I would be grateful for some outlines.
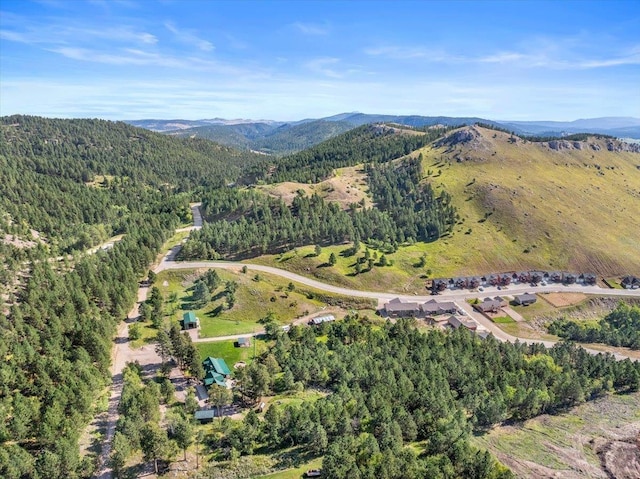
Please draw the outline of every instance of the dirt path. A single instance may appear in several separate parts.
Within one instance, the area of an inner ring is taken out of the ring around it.
[[[111,452],[111,445],[119,415],[118,408],[123,386],[123,370],[127,363],[136,361],[140,363],[145,375],[152,376],[162,363],[161,359],[155,351],[154,345],[148,345],[135,349],[131,348],[128,338],[128,326],[135,321],[139,315],[139,305],[146,300],[149,291],[149,287],[139,287],[137,302],[129,313],[126,321],[121,322],[118,328],[112,355],[112,364],[111,368],[112,378],[111,394],[108,405],[108,414],[106,422],[106,432],[99,460],[99,473],[95,476],[101,479],[111,479],[112,471],[108,464],[108,460]]]
[[[192,334],[192,341],[196,343],[204,343],[234,340],[241,338],[250,338],[261,335],[266,333],[264,329],[261,329],[254,332],[234,335],[199,338],[195,338]],[[336,314],[337,310],[329,309],[324,311],[311,314],[300,317],[291,322],[292,325],[303,325],[308,323],[314,317],[326,314]]]
[[[129,314],[127,320],[119,325],[113,351],[111,372],[113,379],[108,408],[108,415],[105,436],[99,460],[98,479],[111,479],[112,475],[108,462],[118,417],[117,409],[122,390],[122,372],[127,362],[138,361],[147,375],[152,375],[161,366],[161,360],[153,345],[147,345],[137,349],[130,348],[128,337],[128,325],[139,316],[138,310],[140,303],[147,299],[148,287],[141,287],[138,292],[138,301]],[[181,247],[177,246],[169,251],[153,269],[156,273],[171,269],[217,268],[239,271],[245,266],[250,270],[266,272],[324,291],[347,296],[377,299],[380,305],[389,300],[396,298],[418,302],[424,302],[434,298],[433,296],[401,295],[395,293],[362,291],[339,287],[328,284],[277,268],[268,266],[224,261],[202,261],[180,262],[174,260]],[[478,292],[462,290],[449,292],[437,296],[438,301],[453,301],[473,319],[488,330],[498,339],[502,341],[530,343],[539,343],[551,348],[555,342],[541,340],[520,338],[509,335],[488,319],[476,313],[465,299],[478,297]],[[553,285],[533,287],[528,285],[509,287],[508,295],[517,294],[531,291],[540,292],[582,293],[599,295],[640,297],[640,290],[606,290],[596,286],[565,286]],[[229,340],[263,334],[262,330],[254,333],[207,338],[196,338],[193,342],[208,342]],[[200,203],[190,204],[193,213],[194,225],[176,231],[189,231],[202,228],[202,219],[199,208]],[[303,324],[318,313],[295,319],[294,324]],[[482,295],[498,294],[498,289],[486,288]],[[613,352],[616,359],[622,359],[629,357],[624,354]],[[604,351],[584,348],[592,354],[597,354]]]

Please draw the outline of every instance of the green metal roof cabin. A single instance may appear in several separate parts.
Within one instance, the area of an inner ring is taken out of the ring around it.
[[[194,413],[194,418],[202,423],[207,422],[211,422],[216,415],[214,410],[212,409],[210,410],[199,410]]]
[[[203,367],[205,371],[209,371],[213,370],[214,372],[224,376],[228,376],[231,375],[231,372],[224,360],[225,359],[219,358],[207,357],[203,362]]]
[[[183,329],[189,329],[196,328],[198,325],[198,320],[194,312],[191,311],[184,313],[182,323],[183,321]]]
[[[214,384],[221,386],[226,388],[226,384],[225,380],[223,376],[217,373],[212,370],[207,372],[203,381],[205,386],[208,387]]]

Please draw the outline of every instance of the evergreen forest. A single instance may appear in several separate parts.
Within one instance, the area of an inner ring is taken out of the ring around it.
[[[367,241],[393,249],[404,243],[438,241],[459,219],[447,191],[435,191],[422,170],[422,159],[405,156],[439,138],[447,128],[412,131],[381,125],[364,125],[302,152],[279,159],[221,146],[205,139],[168,137],[119,123],[96,120],[62,120],[13,116],[0,118],[0,404],[0,478],[73,479],[93,476],[96,470],[96,455],[80,453],[79,440],[111,381],[111,354],[116,328],[134,304],[139,287],[168,237],[192,220],[189,202],[201,201],[205,226],[191,234],[182,251],[182,258],[244,258],[310,244],[321,245]],[[512,478],[512,474],[485,451],[474,449],[468,437],[503,421],[527,419],[543,413],[561,411],[612,392],[632,392],[640,389],[640,363],[589,354],[569,343],[550,348],[482,340],[466,332],[419,331],[413,322],[377,323],[355,316],[318,327],[269,328],[267,350],[236,374],[235,401],[252,406],[265,394],[314,389],[323,393],[319,400],[269,407],[261,418],[252,410],[240,421],[225,419],[204,440],[220,460],[297,448],[312,457],[322,457],[326,478]],[[194,442],[194,394],[187,394],[184,412],[160,419],[159,406],[173,400],[170,380],[144,382],[140,368],[133,364],[125,368],[118,426],[111,457],[116,474],[134,450],[156,466],[188,448]],[[345,208],[301,190],[290,205],[251,187],[258,182],[319,182],[338,168],[363,164],[373,207],[357,202]],[[620,306],[595,328],[580,330],[561,321],[552,325],[558,335],[637,347],[638,307]],[[168,332],[158,326],[157,348],[164,361],[170,357],[194,379],[205,374],[196,348],[175,324]],[[155,287],[140,312],[162,326],[163,297]],[[194,297],[205,296],[222,282],[211,272],[194,285]],[[202,477],[219,477],[214,461],[198,474]],[[90,250],[112,238],[110,248]],[[220,396],[220,405],[235,399]],[[228,283],[231,298],[237,285]]]
[[[302,386],[331,392],[320,400],[288,405],[271,405],[262,420],[252,411],[240,422],[223,420],[218,434],[208,439],[221,460],[228,456],[253,454],[257,451],[299,447],[313,456],[323,456],[323,474],[333,479],[360,478],[416,479],[425,478],[512,478],[512,474],[487,453],[470,446],[469,437],[505,420],[524,420],[540,414],[558,412],[613,391],[630,392],[640,389],[640,364],[603,355],[594,356],[570,344],[562,344],[550,349],[537,345],[502,343],[490,337],[483,341],[462,328],[449,333],[433,330],[425,333],[415,329],[414,320],[403,320],[374,329],[368,319],[355,316],[314,328],[293,327],[288,333],[277,332],[274,347],[238,375],[240,393],[252,399]],[[215,463],[200,477],[218,477]]]

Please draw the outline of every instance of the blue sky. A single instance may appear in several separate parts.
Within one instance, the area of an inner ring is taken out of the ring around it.
[[[374,113],[469,116],[517,120],[565,120],[603,116],[640,116],[640,5],[639,1],[467,2],[272,1],[139,0],[1,0],[0,5],[0,114],[22,113],[56,117],[97,117],[109,119],[171,118],[194,119],[219,117],[288,120],[326,116],[347,111]]]

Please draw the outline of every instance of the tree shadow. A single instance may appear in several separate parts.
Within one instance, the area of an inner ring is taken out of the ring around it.
[[[220,316],[223,311],[223,305],[221,304],[217,306],[210,311],[206,313],[205,313],[207,317],[216,317]]]

